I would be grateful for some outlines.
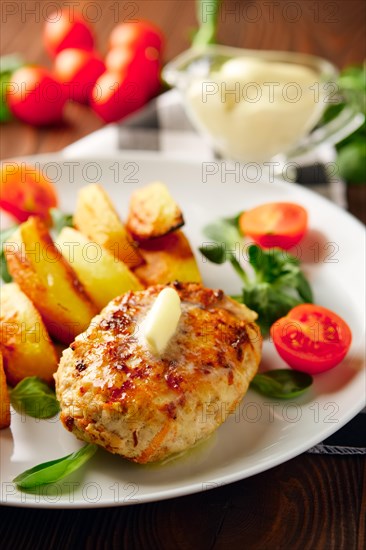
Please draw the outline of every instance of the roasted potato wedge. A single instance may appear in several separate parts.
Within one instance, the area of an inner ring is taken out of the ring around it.
[[[16,283],[9,283],[0,288],[0,304],[1,308],[0,321],[0,346],[4,361],[4,367],[9,384],[15,385],[24,378],[30,376],[38,376],[50,384],[53,380],[53,374],[57,369],[58,359],[53,345],[40,315],[33,304]]]
[[[10,399],[8,390],[6,377],[3,365],[3,358],[0,352],[0,429],[3,429],[9,427],[11,418],[10,413]]]
[[[81,233],[73,228],[65,227],[62,230],[56,241],[63,255],[73,268],[86,291],[100,311],[111,300],[117,296],[122,294],[129,290],[139,290],[143,288],[136,277],[125,264],[116,258],[106,249],[97,244],[92,242]]]
[[[137,249],[136,245],[122,223],[108,195],[100,185],[92,184],[82,188],[79,192],[77,204],[73,220],[75,227],[88,238],[93,241],[109,250],[113,255],[121,260],[130,268],[132,268],[142,264],[143,260]]]
[[[136,240],[144,240],[163,236],[175,230],[184,225],[184,221],[182,213],[179,207],[170,194],[166,186],[162,183],[158,182],[154,182],[147,186],[136,190],[132,195],[130,200],[128,217],[127,222],[127,228]]]
[[[178,230],[165,236],[141,243],[140,251],[146,263],[133,271],[139,279],[145,286],[154,285],[159,283],[163,284],[177,280],[184,282],[201,282],[201,278],[196,261],[188,241],[183,232]]]
[[[93,316],[97,313],[97,309],[91,301],[73,270],[54,244],[43,222],[38,217],[31,217],[21,225],[5,244],[5,253],[9,271],[15,281],[21,289],[37,307],[50,334],[57,339],[65,343],[70,343],[76,335],[86,330]]]

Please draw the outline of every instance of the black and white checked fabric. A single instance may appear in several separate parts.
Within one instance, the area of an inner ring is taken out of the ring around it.
[[[366,455],[366,409],[365,409],[342,428],[321,443],[308,450],[308,453],[315,454],[353,455]]]
[[[185,112],[181,99],[180,93],[176,90],[170,90],[151,101],[145,108],[118,124],[109,125],[95,132],[64,149],[63,153],[67,156],[82,156],[116,151],[146,151],[155,152],[165,158],[175,158],[204,161],[210,161],[216,158],[212,149],[195,131]],[[323,145],[319,147],[315,153],[304,155],[300,158],[291,160],[296,166],[296,179],[299,183],[315,190],[342,207],[347,207],[344,182],[337,177],[335,166],[335,152],[332,146]]]
[[[146,151],[155,152],[163,158],[171,158],[206,161],[215,159],[215,155],[213,151],[195,131],[185,113],[179,93],[174,89],[155,98],[142,110],[120,123],[109,125],[63,149],[63,156],[72,158],[122,151]],[[335,163],[335,153],[333,147],[323,146],[314,154],[298,159],[297,181],[329,198],[340,206],[346,207],[345,186],[341,180],[335,177],[329,179],[326,167]],[[366,454],[366,409],[324,442],[310,449],[307,453],[345,455]]]

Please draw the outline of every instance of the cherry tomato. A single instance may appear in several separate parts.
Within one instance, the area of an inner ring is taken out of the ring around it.
[[[307,230],[308,218],[306,210],[301,206],[297,204],[284,202],[267,203],[242,213],[239,220],[239,224],[241,232],[249,237],[260,246],[264,248],[279,247],[286,250],[298,244],[305,234]]]
[[[135,23],[129,22],[121,23],[114,28],[110,36],[109,43],[109,48],[127,48],[135,51],[144,50],[147,48],[155,48],[159,55],[162,51],[164,44],[164,36],[157,26],[150,22],[141,20]]]
[[[97,80],[105,70],[105,66],[103,61],[96,53],[74,48],[63,49],[56,57],[54,65],[54,71],[56,76],[60,82],[67,86],[67,94],[70,99],[83,103],[87,103],[94,85]]]
[[[80,13],[75,12],[71,13],[67,10],[62,10],[61,13],[55,12],[49,16],[44,28],[43,38],[46,49],[51,57],[53,57],[62,50],[68,48],[77,48],[87,50],[93,50],[94,46],[94,37],[91,29],[85,21]]]
[[[352,337],[351,330],[344,320],[333,312],[323,307],[312,304],[301,304],[292,309],[286,316],[280,319],[273,324],[270,331],[275,346],[280,356],[292,368],[312,374],[321,373],[334,367],[342,361],[350,348]]]
[[[159,58],[150,56],[148,51],[134,52],[130,49],[113,48],[108,53],[105,59],[105,63],[108,71],[123,75],[133,81],[139,82],[145,91],[146,102],[158,93],[161,86],[160,71],[160,62]]]
[[[10,80],[10,83],[7,89],[7,102],[10,109],[14,115],[24,122],[34,125],[43,125],[52,124],[58,122],[62,119],[63,108],[66,100],[66,96],[62,86],[46,69],[36,66],[25,66],[14,72]]]
[[[36,215],[49,222],[50,218],[49,209],[58,205],[58,198],[54,186],[51,181],[44,176],[40,170],[22,163],[9,162],[1,165],[0,172],[0,187],[1,191],[0,196],[0,207],[21,222],[27,220],[29,216]]]
[[[139,80],[131,80],[124,74],[113,73],[106,71],[96,82],[91,94],[90,105],[98,116],[106,122],[112,122],[120,120],[131,113],[142,107],[146,101],[145,91]]]

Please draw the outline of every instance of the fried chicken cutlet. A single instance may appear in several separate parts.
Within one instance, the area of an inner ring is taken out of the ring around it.
[[[255,322],[257,315],[246,307],[232,300],[220,290],[212,290],[195,283],[172,283],[180,298],[182,312],[177,329],[160,357],[152,354],[143,338],[141,325],[164,285],[152,286],[143,291],[129,292],[111,301],[93,321],[87,331],[79,335],[64,353],[55,377],[57,394],[61,407],[61,419],[66,428],[80,439],[94,443],[137,463],[145,463],[164,459],[170,455],[186,450],[209,435],[222,424],[244,396],[252,379],[257,371],[261,355],[262,338]]]

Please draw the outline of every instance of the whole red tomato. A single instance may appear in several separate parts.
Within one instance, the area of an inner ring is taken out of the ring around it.
[[[55,57],[54,70],[56,76],[60,82],[67,86],[67,94],[70,99],[83,103],[87,103],[94,85],[97,80],[105,70],[105,64],[97,53],[74,48],[68,48],[63,50]]]
[[[151,22],[140,20],[137,22],[128,22],[122,23],[116,26],[111,33],[109,41],[109,47],[112,49],[117,47],[122,48],[130,48],[135,51],[142,50],[149,48],[155,48],[160,55],[164,45],[164,36],[158,27]]]
[[[53,57],[62,50],[68,48],[75,48],[89,50],[93,50],[94,46],[94,38],[93,33],[90,27],[85,21],[81,14],[76,12],[71,12],[68,10],[61,10],[50,15],[44,27],[43,38],[46,49],[51,57]]]
[[[131,113],[142,107],[146,101],[146,94],[144,88],[141,83],[141,79],[132,79],[127,77],[127,74],[119,74],[106,71],[96,82],[91,95],[90,104],[93,109],[99,117],[106,122],[114,122],[120,120]]]
[[[27,66],[19,69],[14,72],[7,88],[7,102],[12,113],[18,118],[24,122],[34,125],[46,125],[55,123],[61,120],[66,97],[64,90],[60,83],[52,76],[50,72],[43,68],[38,66]]]
[[[144,91],[146,101],[155,96],[158,92],[161,86],[160,71],[161,69],[159,57],[150,56],[148,51],[143,50],[139,52],[135,52],[127,48],[113,48],[108,53],[105,59],[106,68],[109,72],[113,72],[126,77],[133,81],[139,82]]]

